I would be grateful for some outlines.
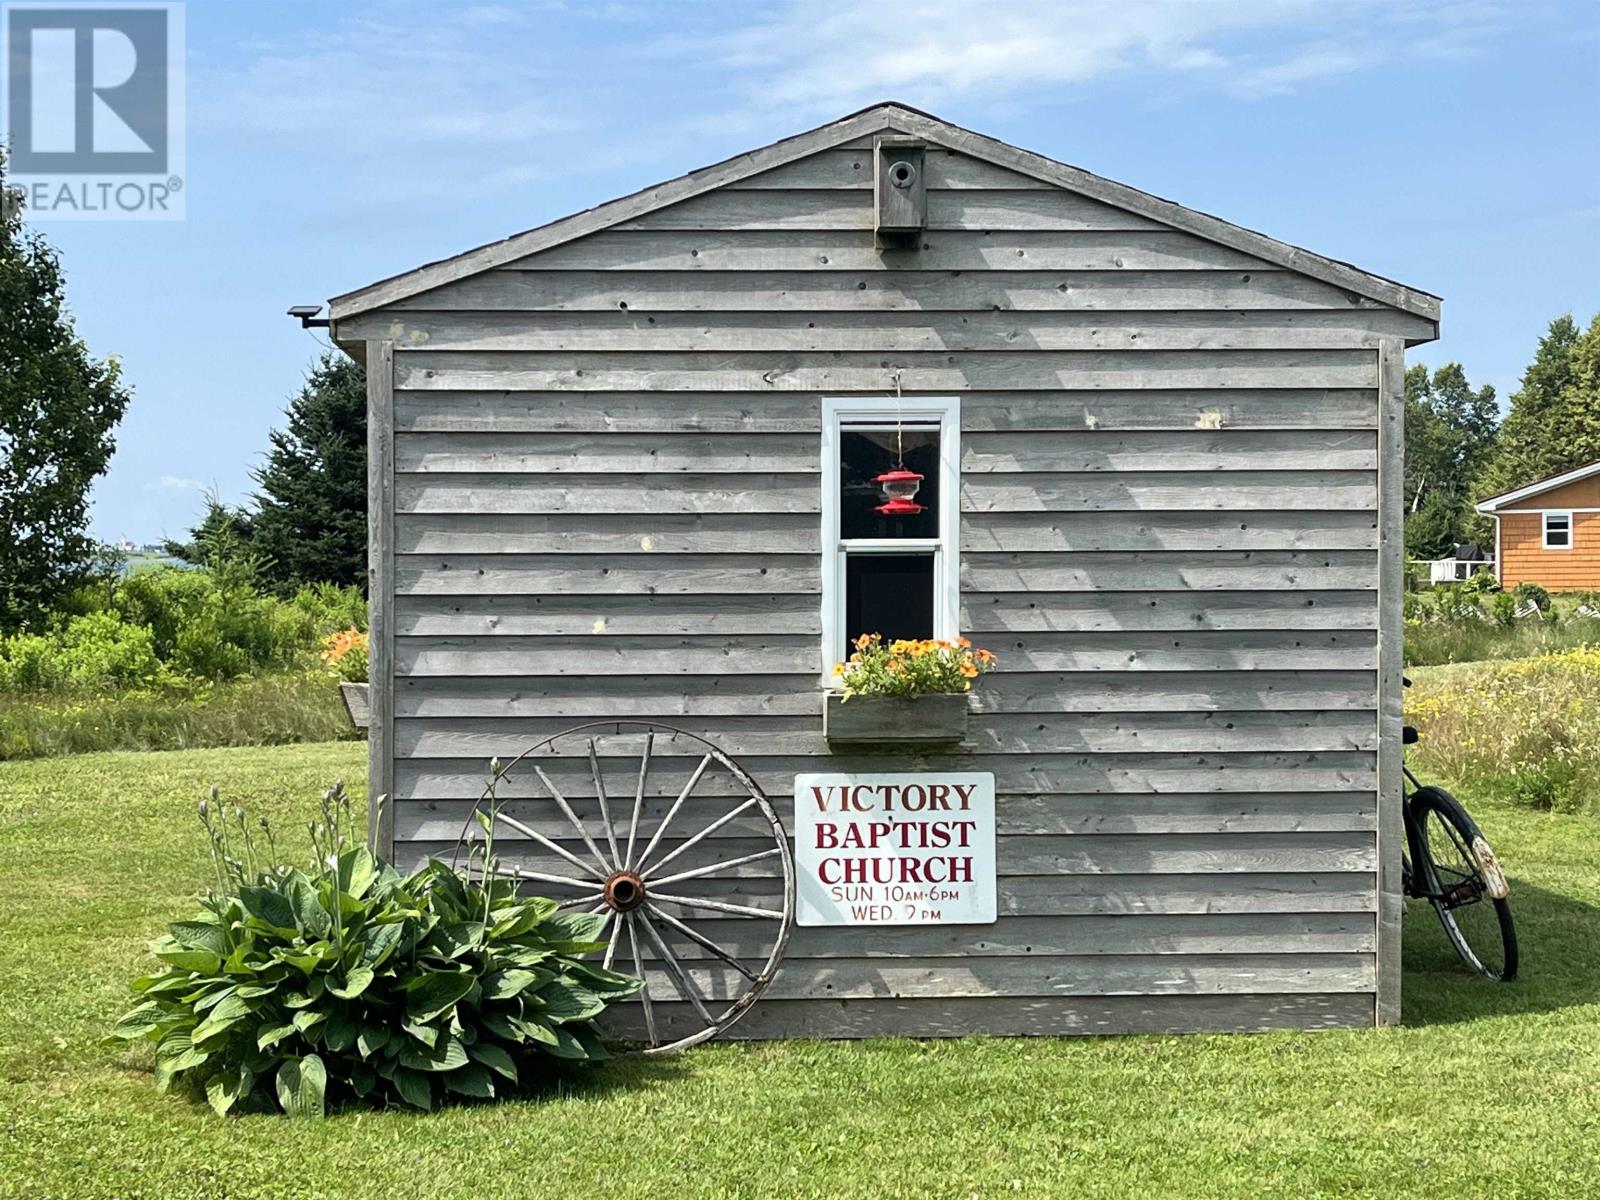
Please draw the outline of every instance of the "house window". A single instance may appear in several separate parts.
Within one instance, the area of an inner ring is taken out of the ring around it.
[[[1568,511],[1544,511],[1543,516],[1543,548],[1563,550],[1572,548],[1572,513]]]
[[[954,638],[958,632],[959,596],[958,558],[960,430],[958,398],[824,398],[822,418],[822,609],[824,682],[836,683],[830,668],[848,656],[848,644],[863,633],[879,632],[887,638]],[[923,476],[914,500],[921,512],[888,516],[877,511],[886,499],[875,477],[902,467]]]

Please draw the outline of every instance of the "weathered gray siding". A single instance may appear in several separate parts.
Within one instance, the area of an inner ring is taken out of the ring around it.
[[[904,389],[962,397],[962,627],[1000,655],[1001,671],[981,684],[970,747],[941,763],[996,773],[1001,917],[994,926],[795,930],[779,981],[736,1032],[747,1036],[1066,1032],[1371,1024],[1378,980],[1379,350],[1433,334],[1431,321],[962,153],[928,150],[930,228],[919,251],[875,250],[869,150],[824,152],[340,323],[340,338],[393,342],[393,594],[381,598],[393,646],[393,834],[401,860],[449,847],[483,785],[487,761],[586,718],[664,718],[704,735],[738,758],[787,814],[797,771],[882,768],[884,759],[828,754],[819,717],[820,397]],[[661,741],[648,821],[657,819],[699,754]],[[765,862],[708,886],[708,894],[770,894]],[[695,976],[716,996],[739,983],[718,962],[691,955]],[[569,832],[531,799],[511,810],[557,837]],[[739,820],[719,831],[726,856],[759,831]],[[588,764],[570,759],[551,768],[581,793]],[[685,810],[707,821],[722,808],[710,789]],[[749,927],[730,919],[713,936],[736,946]],[[635,743],[610,737],[601,750],[626,756]]]

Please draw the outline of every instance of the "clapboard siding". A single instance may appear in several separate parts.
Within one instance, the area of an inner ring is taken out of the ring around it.
[[[642,740],[624,722],[654,719],[706,737],[736,757],[785,814],[795,773],[886,769],[882,754],[830,754],[821,734],[820,408],[825,395],[959,395],[962,407],[961,625],[1001,662],[974,694],[971,734],[958,750],[896,755],[896,767],[991,770],[996,775],[1000,920],[992,926],[797,930],[770,998],[739,1028],[747,1036],[1063,1032],[1344,1026],[1373,1022],[1377,895],[1378,345],[1433,336],[1433,322],[1235,248],[964,153],[927,153],[929,227],[916,250],[875,247],[869,144],[824,150],[342,321],[339,332],[393,342],[393,720],[396,859],[449,851],[484,789],[487,765],[571,725],[593,720],[597,758],[616,795],[630,794]],[[656,829],[702,753],[692,741],[658,738],[640,829]],[[527,771],[514,771],[497,789],[510,814],[578,853],[584,847]],[[775,908],[778,882],[767,860],[698,882],[703,894]],[[743,796],[728,776],[704,780],[663,845],[678,846]],[[747,813],[685,851],[674,869],[762,848],[763,821]],[[550,756],[546,768],[594,837],[602,835],[585,755]],[[741,981],[691,946],[684,963],[708,999],[731,999]],[[511,831],[500,844],[507,859],[565,876],[571,865]],[[715,922],[716,939],[751,954],[760,933],[737,919]],[[664,1027],[684,1022],[679,1004],[656,1005]]]
[[[675,717],[774,715],[820,718],[822,705],[812,672],[794,674],[558,676],[410,676],[401,681],[396,698],[396,715],[416,717],[564,717],[579,711],[596,719],[621,718],[646,712]],[[1370,710],[1372,677],[1367,671],[1256,670],[1164,673],[1148,672],[1128,676],[1015,670],[1003,663],[971,697],[973,710],[982,713],[1043,713]],[[440,614],[432,602],[419,610],[417,601],[402,597],[397,605],[396,630],[400,635],[436,630],[435,621],[480,620],[500,597],[446,603],[473,603],[475,614]],[[639,612],[653,611],[641,600]]]
[[[800,315],[816,311],[929,311],[1081,310],[1105,313],[1187,310],[1227,313],[1250,310],[1321,309],[1362,313],[1381,307],[1327,283],[1282,270],[1224,271],[1176,270],[1146,271],[925,271],[888,269],[857,272],[777,271],[523,271],[500,268],[394,304],[394,313],[468,311],[785,312]]]
[[[1353,330],[1348,315],[1336,310],[1241,311],[1222,326],[1207,311],[1147,312],[1134,315],[1087,311],[893,312],[881,313],[815,312],[799,323],[784,314],[752,312],[639,313],[629,310],[597,312],[407,312],[402,319],[359,323],[395,340],[409,352],[705,352],[709,351],[852,352],[1153,350],[1159,351],[1375,348],[1381,336],[1409,333],[1416,318],[1376,311]]]
[[[397,429],[409,433],[797,433],[819,435],[821,394],[710,392],[532,392],[502,389],[463,391],[397,391],[395,401]],[[963,396],[962,423],[966,432],[1163,429],[1375,429],[1378,397],[1371,389],[1310,388],[1306,389],[1126,389],[1089,392],[1037,392],[973,393]]]

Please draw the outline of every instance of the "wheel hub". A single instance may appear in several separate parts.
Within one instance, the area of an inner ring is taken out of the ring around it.
[[[603,890],[604,901],[616,912],[628,912],[640,906],[646,898],[646,889],[644,881],[636,872],[628,870],[614,872],[606,881]]]

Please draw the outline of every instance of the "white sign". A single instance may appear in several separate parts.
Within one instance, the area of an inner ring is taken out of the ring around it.
[[[996,921],[995,798],[992,773],[802,774],[795,780],[796,920],[802,926],[851,925],[984,924]]]

